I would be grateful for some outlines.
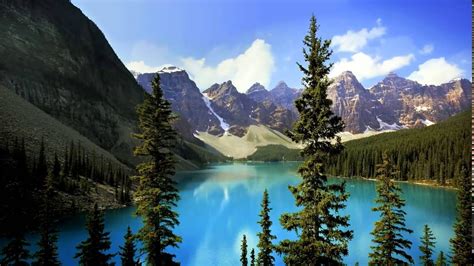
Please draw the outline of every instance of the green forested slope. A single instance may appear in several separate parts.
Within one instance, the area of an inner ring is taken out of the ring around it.
[[[416,129],[409,129],[386,133],[362,139],[351,141],[344,143],[345,151],[340,155],[329,160],[328,172],[333,175],[350,177],[355,176],[367,177],[371,178],[375,177],[375,166],[382,162],[382,151],[387,151],[391,161],[395,163],[399,170],[398,180],[434,180],[441,183],[459,176],[462,166],[469,167],[470,162],[471,124],[471,111],[465,111],[433,126]]]

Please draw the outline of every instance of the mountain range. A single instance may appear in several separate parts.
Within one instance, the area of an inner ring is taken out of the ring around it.
[[[328,96],[333,102],[333,111],[336,115],[341,116],[345,124],[345,131],[355,134],[371,131],[381,131],[428,126],[443,120],[470,107],[471,91],[471,84],[469,80],[459,79],[437,86],[431,85],[422,85],[416,82],[398,76],[394,73],[388,74],[385,78],[369,89],[364,88],[352,72],[347,71],[334,78],[332,83],[328,89]],[[262,125],[280,132],[290,129],[298,115],[293,103],[301,94],[301,90],[289,87],[285,82],[281,81],[272,90],[268,90],[259,83],[255,83],[244,93],[240,93],[231,81],[213,85],[201,92],[194,82],[190,78],[186,71],[175,67],[168,67],[158,72],[162,79],[162,86],[166,97],[172,103],[173,109],[178,114],[187,122],[189,126],[181,130],[183,135],[193,135],[197,132],[206,132],[212,135],[221,136],[226,133],[241,137],[245,135],[250,125]],[[155,73],[137,74],[137,81],[147,92],[151,91],[150,82]]]

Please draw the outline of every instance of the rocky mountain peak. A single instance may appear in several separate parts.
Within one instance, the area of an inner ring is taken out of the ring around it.
[[[276,86],[275,86],[273,90],[278,90],[276,91],[280,90],[282,91],[287,90],[291,90],[291,88],[289,88],[289,86],[283,81],[279,81]]]
[[[337,77],[351,77],[355,78],[355,76],[352,71],[344,71]]]
[[[217,83],[214,84],[209,88],[202,92],[205,94],[210,98],[220,97],[224,96],[229,95],[235,96],[240,94],[236,88],[232,83],[230,80],[218,85]]]
[[[271,94],[264,86],[257,82],[257,83],[254,84],[247,90],[246,95],[253,100],[257,102],[260,102],[271,101]]]
[[[380,127],[375,114],[379,110],[380,105],[374,97],[362,86],[353,73],[349,71],[345,71],[338,76],[334,78],[332,83],[328,89],[328,98],[332,100],[332,108],[333,112],[342,118],[345,124],[345,130],[352,132],[364,132],[369,127],[377,130]]]
[[[330,86],[329,89],[329,93],[335,93],[339,95],[345,96],[348,93],[353,95],[361,93],[367,93],[364,87],[360,83],[352,72],[348,71],[345,71],[338,76],[334,78],[333,82]]]
[[[270,96],[274,104],[285,107],[287,109],[294,111],[296,111],[294,107],[294,100],[300,96],[301,90],[293,89],[295,88],[290,88],[284,81],[280,81],[270,92]]]
[[[401,90],[406,90],[410,91],[413,90],[417,90],[417,89],[422,86],[420,84],[416,82],[399,76],[393,72],[390,72],[384,79],[371,88],[370,89],[371,92],[376,94],[380,93],[384,91],[392,91],[396,93]]]
[[[252,93],[266,91],[268,92],[264,86],[257,82],[255,83],[247,90],[246,94],[250,94]]]

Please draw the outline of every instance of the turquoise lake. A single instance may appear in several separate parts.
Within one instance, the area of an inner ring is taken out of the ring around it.
[[[202,170],[177,173],[181,198],[178,207],[181,223],[175,231],[184,239],[179,249],[169,250],[177,255],[177,260],[183,265],[239,265],[241,235],[246,234],[250,250],[256,246],[258,240],[256,234],[260,230],[257,223],[262,193],[266,187],[269,192],[271,207],[272,231],[277,237],[276,243],[282,239],[295,237],[294,233],[283,230],[279,223],[281,213],[295,211],[294,200],[287,185],[299,183],[299,179],[296,174],[297,163],[237,163],[231,164],[214,165]],[[413,242],[410,252],[417,264],[420,254],[418,247],[423,225],[428,223],[437,239],[436,256],[441,250],[449,254],[449,239],[453,236],[452,228],[455,218],[456,193],[452,190],[404,183],[400,183],[404,193],[407,228],[414,230],[413,234],[405,236]],[[354,232],[354,237],[349,246],[349,254],[343,261],[349,265],[353,265],[358,262],[362,265],[367,265],[371,242],[371,232],[374,223],[378,218],[378,214],[371,211],[376,196],[375,182],[358,179],[348,179],[346,188],[351,195],[344,213],[350,215],[351,228]],[[86,237],[83,214],[66,219],[60,226],[59,248],[60,258],[65,265],[76,265],[77,261],[73,259],[76,245]],[[129,224],[135,233],[140,226],[140,220],[134,216],[134,206],[122,209],[106,211],[106,230],[111,232],[112,252],[117,252],[119,247],[123,242],[123,236]],[[283,265],[282,257],[275,255],[277,265]],[[38,237],[30,234],[29,240],[36,241]],[[331,178],[330,182],[339,182],[341,179]],[[119,265],[119,256],[113,258]]]

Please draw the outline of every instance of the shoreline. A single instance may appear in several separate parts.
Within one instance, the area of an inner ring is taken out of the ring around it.
[[[395,182],[400,183],[405,183],[417,185],[426,186],[434,188],[440,188],[452,190],[456,191],[458,190],[452,183],[452,179],[448,179],[448,181],[445,185],[441,185],[436,182],[437,181],[427,179],[423,179],[421,180],[410,181],[408,180],[394,180]],[[242,160],[231,160],[233,161],[225,162],[221,162],[217,164],[236,163],[234,162],[241,163],[289,163],[304,162],[302,161],[262,161]],[[339,176],[330,176],[332,177],[336,177],[346,179],[361,179],[371,181],[377,181],[377,179],[375,178],[371,178],[356,176],[347,177]],[[214,163],[210,163],[209,165],[213,164]]]
[[[457,191],[458,189],[454,186],[452,184],[448,183],[445,185],[441,185],[439,184],[435,181],[428,180],[423,180],[411,181],[405,180],[392,180],[396,183],[405,183],[409,184],[425,186],[433,188],[440,188],[452,190]],[[360,177],[356,176],[350,177],[335,176],[331,176],[331,177],[335,177],[343,179],[360,179],[375,182],[379,180],[375,178]]]

